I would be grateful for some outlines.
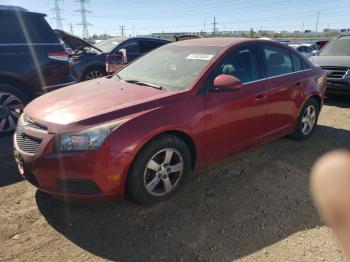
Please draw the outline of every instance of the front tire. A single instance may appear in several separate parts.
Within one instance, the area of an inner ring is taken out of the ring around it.
[[[291,136],[294,139],[300,141],[304,140],[310,137],[313,133],[317,125],[318,118],[320,110],[319,105],[319,104],[314,98],[310,98],[304,105],[298,117],[296,125],[294,130]]]
[[[100,78],[107,75],[104,69],[103,69],[99,67],[95,67],[87,70],[84,74],[82,78],[83,81],[91,80],[93,79]]]
[[[0,135],[4,135],[9,134],[15,131],[18,119],[20,115],[23,111],[24,105],[28,102],[28,98],[23,92],[16,88],[12,86],[5,84],[0,84]]]
[[[136,201],[144,205],[150,205],[164,201],[170,198],[178,192],[191,170],[191,155],[189,150],[184,141],[173,135],[163,135],[151,141],[141,150],[135,159],[128,175],[127,186],[127,194]]]

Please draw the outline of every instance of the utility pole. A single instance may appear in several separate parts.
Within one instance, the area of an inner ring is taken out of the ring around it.
[[[303,34],[304,30],[304,20],[302,23],[302,29],[301,31]]]
[[[133,30],[132,28],[133,32],[133,36],[135,36],[134,25],[133,26]]]
[[[318,25],[319,21],[320,11],[318,11],[317,16],[316,29],[316,34],[318,30]]]
[[[71,34],[74,34],[73,30],[73,26],[71,22],[69,23],[70,29]]]
[[[206,19],[204,19],[204,25],[203,23],[204,33],[206,33]]]
[[[62,20],[63,20],[65,19],[61,18],[61,11],[64,10],[59,7],[59,2],[64,0],[54,0],[54,8],[51,10],[55,11],[55,18],[54,18],[56,22],[56,28],[59,29],[63,30],[64,29],[63,27]]]
[[[217,27],[218,23],[216,22],[216,18],[215,16],[212,24],[213,26],[212,30],[213,28],[213,35],[215,36],[217,32]]]
[[[121,36],[123,37],[124,36],[125,26],[123,25],[118,27],[120,27]]]
[[[76,25],[82,25],[83,29],[82,30],[82,37],[86,39],[90,38],[89,37],[88,26],[93,25],[87,22],[87,14],[91,14],[92,12],[86,9],[85,4],[89,2],[89,0],[76,0],[77,3],[80,3],[80,9],[76,10],[75,11],[81,14],[81,17],[82,21]]]

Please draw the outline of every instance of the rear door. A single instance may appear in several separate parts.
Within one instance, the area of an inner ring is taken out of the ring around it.
[[[265,61],[267,78],[268,78],[268,88],[267,97],[268,101],[266,125],[268,135],[275,137],[288,133],[294,127],[295,119],[300,101],[302,98],[302,91],[305,87],[307,83],[307,77],[305,71],[308,69],[306,64],[295,52],[291,52],[286,48],[282,46],[271,44],[263,44],[261,50]]]
[[[266,98],[267,82],[261,67],[262,64],[259,58],[255,44],[248,44],[234,49],[222,59],[220,63],[213,71],[207,80],[207,92],[205,100],[206,114],[206,149],[208,162],[224,157],[233,152],[237,151],[262,139],[265,133],[265,124],[267,108]],[[221,74],[233,75],[242,81],[242,88],[237,91],[220,92],[214,91],[213,83],[215,78]]]

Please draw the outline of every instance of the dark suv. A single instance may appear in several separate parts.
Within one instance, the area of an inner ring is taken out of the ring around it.
[[[139,37],[130,37],[132,38],[119,37],[111,38],[103,41],[95,45],[93,45],[86,41],[78,37],[61,30],[54,30],[59,39],[61,39],[64,44],[69,47],[70,51],[69,57],[72,67],[74,76],[80,81],[90,80],[96,78],[106,75],[106,66],[107,56],[112,54],[117,54],[120,49],[125,49],[128,63],[142,55],[171,41],[159,38]]]
[[[327,74],[327,93],[350,94],[350,36],[344,35],[345,36],[340,36],[332,40],[325,45],[318,54],[310,59],[313,63],[321,67]]]
[[[11,132],[15,129],[17,120],[25,104],[34,97],[52,90],[75,82],[75,78],[70,72],[70,65],[68,61],[68,54],[47,22],[44,14],[30,12],[20,7],[8,6],[0,5],[0,94],[0,134]]]

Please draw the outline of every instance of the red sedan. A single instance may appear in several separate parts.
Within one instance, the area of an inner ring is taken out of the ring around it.
[[[228,156],[245,148],[288,135],[298,140],[306,139],[314,132],[323,102],[325,89],[325,77],[321,69],[313,65],[293,49],[272,41],[248,39],[215,38],[188,40],[165,45],[143,56],[113,76],[76,84],[39,97],[28,105],[20,118],[14,138],[15,156],[21,174],[42,191],[58,196],[83,199],[118,198],[126,193],[135,200],[143,204],[152,204],[168,199],[180,189],[191,171]]]

